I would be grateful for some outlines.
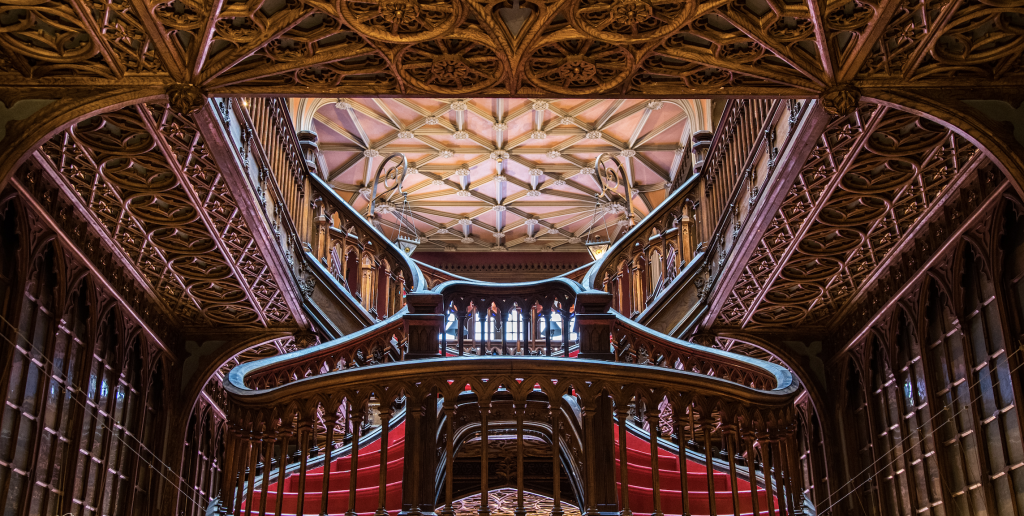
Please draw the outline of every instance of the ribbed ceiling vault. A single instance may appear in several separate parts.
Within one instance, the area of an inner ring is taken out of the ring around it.
[[[691,131],[691,113],[708,104],[691,101],[550,99],[346,99],[292,102],[300,130],[305,120],[318,135],[329,182],[358,210],[368,213],[370,188],[377,168],[391,153],[403,153],[409,161],[409,173],[403,185],[408,197],[408,217],[423,242],[420,250],[447,250],[580,251],[591,230],[603,239],[613,236],[625,226],[630,216],[625,211],[600,208],[596,197],[600,190],[593,171],[595,158],[604,152],[613,155],[623,164],[633,186],[632,218],[642,218],[665,199],[668,184],[679,172],[683,151]],[[402,215],[386,208],[378,217],[386,234],[395,236]],[[400,197],[390,199],[396,207],[402,207]],[[625,195],[624,185],[617,190]]]

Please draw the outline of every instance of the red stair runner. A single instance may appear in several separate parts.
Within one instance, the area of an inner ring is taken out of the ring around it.
[[[379,439],[359,449],[355,510],[359,514],[372,515],[377,510],[379,501],[380,443]],[[389,431],[386,498],[386,508],[392,515],[401,509],[402,495],[402,480],[404,461],[404,421]],[[342,515],[349,509],[349,491],[351,456],[347,454],[332,461],[329,474],[328,515]],[[320,467],[308,470],[306,476],[303,515],[320,515],[324,469]],[[292,474],[284,480],[282,516],[295,516],[297,511],[299,474]],[[267,491],[267,514],[273,514],[277,503],[277,482],[269,484]],[[253,495],[252,514],[257,514],[260,503],[260,494],[258,490]],[[243,516],[248,513],[243,503]]]
[[[650,442],[627,431],[627,462],[630,509],[634,515],[652,514],[654,508],[652,481]],[[659,449],[659,479],[662,512],[666,515],[681,515],[682,503],[679,461],[676,454],[664,449]],[[686,468],[690,512],[692,516],[710,515],[709,496],[707,485],[707,468],[702,464],[687,459]],[[715,493],[716,513],[721,516],[733,514],[732,486],[726,473],[716,471],[713,476]],[[741,515],[748,516],[753,514],[750,486],[746,480],[738,479],[738,489]],[[760,515],[767,515],[767,492],[762,488],[758,488],[758,509]],[[616,470],[616,487],[621,493],[621,486],[618,436],[616,436],[615,450]]]

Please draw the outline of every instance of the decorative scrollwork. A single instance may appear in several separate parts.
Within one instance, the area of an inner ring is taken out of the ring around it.
[[[369,38],[392,44],[409,44],[427,41],[450,33],[462,19],[464,7],[461,1],[379,0],[341,0],[339,4],[339,10],[346,24],[356,32]]]
[[[402,50],[397,60],[399,73],[404,80],[418,90],[441,94],[458,95],[479,91],[494,86],[505,79],[507,66],[495,50],[474,39],[452,37],[411,45]]]
[[[633,54],[625,48],[610,44],[586,39],[567,38],[547,43],[536,49],[526,62],[526,76],[533,82],[544,89],[566,95],[585,95],[606,92],[621,84],[629,75],[632,70],[634,61]]]
[[[675,31],[687,23],[695,10],[697,3],[686,0],[577,0],[568,8],[570,23],[580,32],[603,42],[617,44],[632,44],[655,40]]]

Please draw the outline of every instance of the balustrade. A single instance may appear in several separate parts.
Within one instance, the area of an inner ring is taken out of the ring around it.
[[[610,294],[589,291],[569,279],[500,286],[454,280],[409,296],[406,309],[366,330],[320,346],[244,364],[231,371],[227,384],[233,447],[241,447],[247,460],[232,464],[224,479],[225,504],[233,514],[292,513],[300,504],[319,506],[321,513],[450,509],[453,497],[505,487],[542,493],[592,512],[648,511],[646,495],[615,494],[615,470],[626,489],[647,489],[655,503],[654,512],[698,507],[716,515],[716,503],[746,514],[759,503],[782,515],[793,514],[801,496],[790,454],[796,384],[787,370],[776,365],[666,337],[608,311]],[[387,458],[387,444],[354,446],[376,406],[384,428],[404,399],[405,411],[399,422],[403,438],[400,457]],[[553,332],[537,332],[538,322],[558,313],[564,322],[560,349],[550,343]],[[308,462],[306,447],[311,439],[323,450],[317,461]],[[644,428],[647,452],[637,451],[636,438]],[[526,478],[511,472],[527,469],[541,472]],[[647,474],[651,481],[634,482],[629,475]],[[649,453],[649,463],[637,464],[637,453]],[[361,468],[364,454],[374,465]],[[441,360],[412,360],[449,355]],[[337,455],[337,443],[349,446]]]
[[[800,103],[761,99],[728,100],[721,118],[721,123],[709,142],[706,134],[693,138],[693,152],[686,151],[680,173],[674,179],[670,196],[629,232],[620,238],[588,273],[582,282],[589,287],[603,290],[613,295],[613,309],[631,318],[637,319],[666,292],[677,291],[671,286],[684,279],[694,280],[702,300],[711,290],[735,242],[741,227],[765,182],[772,178],[782,148],[790,142],[791,130],[801,114]],[[698,164],[693,175],[686,173],[695,157]],[[786,131],[784,138],[778,136],[779,127]],[[681,273],[689,267],[690,274],[684,278]]]
[[[300,288],[308,298],[316,283],[312,268],[321,266],[326,273],[319,276],[333,279],[338,289],[348,292],[371,318],[383,320],[397,313],[404,304],[404,293],[421,287],[422,275],[408,257],[341,198],[320,176],[321,161],[314,133],[296,134],[284,100],[273,98],[248,98],[240,100],[224,99],[220,101],[222,116],[238,146],[254,192],[280,248],[285,255]],[[238,122],[238,128],[231,132],[231,121]]]

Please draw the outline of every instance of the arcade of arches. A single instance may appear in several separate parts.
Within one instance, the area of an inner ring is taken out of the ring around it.
[[[1024,175],[1024,2],[1017,0],[0,0],[0,451],[0,506],[3,516],[50,515],[528,515],[1024,515]]]

